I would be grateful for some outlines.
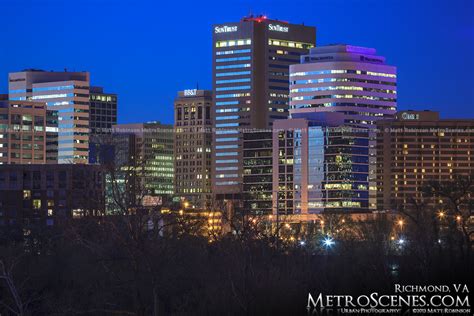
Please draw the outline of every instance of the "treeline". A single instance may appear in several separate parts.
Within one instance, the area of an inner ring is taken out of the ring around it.
[[[373,292],[394,294],[394,284],[441,284],[466,283],[472,287],[473,274],[472,245],[468,225],[470,208],[446,204],[442,214],[437,209],[417,204],[409,206],[395,216],[385,214],[360,222],[343,215],[323,215],[319,223],[270,225],[260,218],[243,215],[233,217],[229,233],[217,235],[205,235],[207,219],[190,219],[184,214],[145,213],[69,220],[52,227],[2,227],[0,231],[0,315],[9,315],[305,315],[309,291],[313,294],[369,294]],[[462,203],[471,201],[459,198]]]

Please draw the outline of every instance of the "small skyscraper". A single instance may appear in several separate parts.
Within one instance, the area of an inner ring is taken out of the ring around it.
[[[48,110],[57,110],[58,134],[57,151],[58,163],[88,163],[89,139],[89,91],[90,81],[88,72],[49,72],[41,70],[31,70],[33,69],[9,74],[9,99],[13,101],[34,101],[45,102]]]
[[[309,54],[301,57],[301,64],[290,65],[290,119],[278,121],[274,125],[279,131],[273,138],[273,186],[277,192],[273,196],[274,213],[297,215],[306,217],[325,212],[351,213],[373,211],[376,206],[376,122],[393,118],[396,112],[397,101],[396,94],[396,67],[386,64],[384,57],[377,55],[375,49],[341,44],[312,48]]]
[[[344,114],[344,124],[349,124],[353,126],[373,126],[375,122],[381,119],[388,119],[393,118],[396,112],[397,100],[397,84],[396,67],[386,64],[385,57],[377,55],[375,49],[341,44],[311,48],[309,55],[301,56],[301,63],[290,66],[290,116],[295,117],[300,117],[306,113],[325,112],[338,112]]]
[[[217,200],[239,200],[242,196],[243,159],[242,154],[242,129],[271,127],[273,120],[282,119],[288,117],[289,75],[289,65],[298,63],[301,55],[307,54],[309,49],[315,45],[316,28],[270,19],[264,16],[242,18],[240,22],[213,25],[213,90],[214,94],[213,113],[213,124],[216,129],[214,137],[212,190]]]
[[[145,207],[148,202],[154,205],[170,201],[174,191],[174,173],[173,126],[162,124],[159,122],[146,122],[148,123],[126,124],[121,124],[113,126],[114,155],[117,177],[121,177],[123,172],[128,179],[128,190],[133,192],[135,202],[128,201]],[[131,174],[134,176],[127,177]]]
[[[193,206],[202,209],[210,206],[212,197],[211,194],[211,175],[212,123],[211,118],[212,96],[212,91],[193,89],[187,89],[189,90],[179,91],[174,103],[175,119],[174,150],[175,148],[175,192],[177,196],[188,202]]]
[[[347,212],[369,212],[369,129],[344,126],[344,114],[335,112],[307,113],[305,118],[294,118],[275,122],[276,131],[273,136],[273,186],[275,190],[273,197],[274,214],[287,215],[297,215],[303,220],[313,220],[312,215],[328,212],[342,213]]]
[[[114,153],[112,137],[112,126],[117,124],[117,94],[104,92],[104,87],[95,87],[90,87],[90,123],[89,156],[89,163],[94,164],[102,164],[112,162]]]

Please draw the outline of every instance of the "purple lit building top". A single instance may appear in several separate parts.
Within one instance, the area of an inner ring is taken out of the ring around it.
[[[357,126],[373,126],[376,121],[393,117],[396,111],[397,99],[396,67],[386,64],[385,57],[377,55],[375,49],[341,44],[311,48],[309,54],[302,56],[300,64],[290,65],[290,114],[293,118],[296,114],[302,115],[314,112],[337,112],[345,114],[345,124]]]

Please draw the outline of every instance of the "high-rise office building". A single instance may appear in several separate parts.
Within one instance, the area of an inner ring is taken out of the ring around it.
[[[113,153],[114,151],[111,137],[112,135],[112,126],[117,124],[117,95],[112,93],[106,93],[102,87],[90,86],[90,124],[89,147],[89,163],[93,164],[100,163],[98,164],[108,163],[113,161]]]
[[[211,204],[211,173],[212,125],[211,117],[212,95],[212,91],[193,89],[187,89],[189,90],[179,91],[177,97],[174,102],[175,122],[174,146],[175,154],[175,191],[176,195],[190,202],[192,206],[202,209]]]
[[[213,90],[214,94],[213,113],[213,120],[216,130],[214,138],[213,163],[213,193],[218,200],[241,199],[243,166],[242,155],[242,129],[251,128],[268,128],[274,120],[288,117],[289,73],[289,65],[298,63],[301,55],[308,53],[309,48],[315,46],[316,28],[269,19],[264,16],[242,18],[240,22],[214,25],[213,30]]]
[[[135,175],[136,179],[130,179],[136,194],[141,196],[141,202],[144,202],[143,196],[158,197],[160,202],[169,200],[174,193],[174,151],[173,146],[174,140],[173,125],[166,125],[159,122],[146,122],[148,123],[128,124],[121,124],[113,126],[113,138],[115,141],[115,158],[118,171],[132,171]]]
[[[343,125],[372,129],[377,121],[393,118],[396,112],[397,100],[397,84],[396,67],[387,64],[385,57],[377,55],[375,49],[342,44],[332,45],[312,48],[309,54],[301,57],[301,64],[290,65],[290,117],[295,118],[303,118],[311,113],[330,112],[337,112],[343,114]],[[375,159],[376,153],[375,132],[369,130],[369,186],[370,190],[369,209],[374,210],[376,206],[375,175]]]
[[[442,198],[436,201],[427,200],[423,193],[423,186],[432,181],[451,181],[458,175],[467,176],[473,176],[474,164],[474,119],[441,119],[438,112],[428,111],[402,111],[397,113],[396,119],[389,121],[381,121],[377,123],[378,130],[377,141],[377,209],[382,211],[395,210],[400,207],[414,202],[435,203],[442,205]]]
[[[276,191],[273,197],[274,214],[289,215],[302,215],[301,218],[325,212],[367,212],[369,208],[369,133],[367,128],[357,128],[344,126],[344,114],[331,112],[307,114],[305,118],[297,118],[276,121],[274,126],[276,130],[273,137],[273,186]]]
[[[396,89],[396,67],[386,64],[384,57],[376,55],[376,50],[372,48],[359,47],[347,45],[332,45],[312,48],[309,54],[301,57],[301,63],[290,66],[290,115],[318,112],[339,112],[345,114],[344,124],[349,124],[355,126],[372,126],[378,120],[392,118],[396,111],[397,100]]]
[[[21,100],[46,102],[48,110],[56,110],[58,117],[58,163],[88,163],[89,135],[89,72],[50,72],[39,70],[24,70],[26,71],[11,73],[9,75],[9,99],[15,101]]]
[[[47,115],[46,104],[38,102],[24,101],[0,101],[0,164],[43,164],[47,162],[46,158],[46,139]]]

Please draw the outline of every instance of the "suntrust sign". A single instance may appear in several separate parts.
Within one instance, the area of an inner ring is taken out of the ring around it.
[[[268,30],[272,31],[283,32],[287,33],[289,31],[289,27],[285,26],[282,26],[278,24],[268,24]]]
[[[221,33],[236,32],[237,30],[237,26],[229,26],[226,25],[222,26],[216,26],[215,28],[215,32],[216,34]]]

